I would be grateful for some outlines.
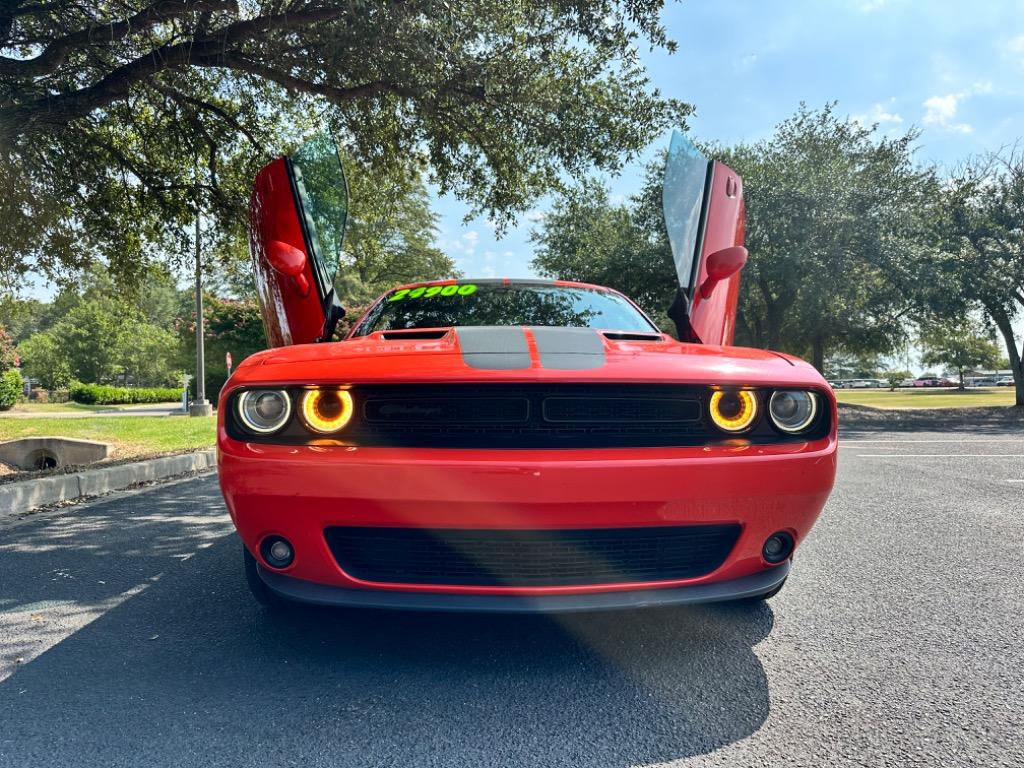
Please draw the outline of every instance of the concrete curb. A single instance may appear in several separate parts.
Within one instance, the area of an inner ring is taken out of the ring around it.
[[[0,485],[0,517],[21,514],[42,506],[89,496],[95,496],[143,483],[211,469],[216,466],[216,451],[211,449],[187,454],[152,459],[32,480],[21,481]]]

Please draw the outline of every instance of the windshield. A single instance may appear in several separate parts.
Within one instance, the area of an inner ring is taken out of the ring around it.
[[[604,290],[536,284],[468,283],[422,286],[394,291],[378,304],[354,335],[366,335],[375,331],[460,326],[532,326],[589,327],[607,330],[650,332],[656,330],[648,320],[622,296]]]

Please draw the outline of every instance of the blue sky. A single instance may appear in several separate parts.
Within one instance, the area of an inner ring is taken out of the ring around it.
[[[775,124],[792,114],[802,100],[815,108],[835,99],[840,111],[888,132],[902,133],[912,126],[922,129],[918,158],[950,167],[969,156],[1015,143],[1024,133],[1024,2],[951,2],[896,0],[833,0],[773,2],[692,0],[667,6],[663,19],[679,50],[672,56],[660,51],[643,55],[654,85],[666,95],[694,104],[697,112],[688,122],[696,138],[727,143],[756,140],[770,135]],[[438,244],[454,258],[466,276],[529,276],[533,247],[527,236],[543,213],[542,203],[499,241],[485,219],[462,224],[468,208],[455,199],[439,198],[434,204],[441,217]],[[628,196],[638,189],[643,158],[610,182],[614,194]],[[668,133],[646,150],[646,159],[668,142]]]

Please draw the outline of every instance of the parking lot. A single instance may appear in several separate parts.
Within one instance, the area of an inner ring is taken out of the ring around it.
[[[842,443],[837,488],[817,527],[798,552],[790,582],[766,608],[724,606],[548,618],[302,611],[277,620],[252,602],[241,577],[239,549],[212,475],[0,524],[0,766],[153,766],[402,766],[867,765],[1024,766],[1024,441],[1019,432],[994,429],[981,432],[849,432]]]

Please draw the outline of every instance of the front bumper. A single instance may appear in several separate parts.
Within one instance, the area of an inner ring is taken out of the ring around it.
[[[325,585],[292,578],[257,565],[260,577],[272,591],[291,601],[327,606],[422,611],[505,613],[559,613],[663,607],[725,601],[759,597],[780,586],[789,574],[791,563],[787,561],[777,566],[739,579],[666,588],[577,594],[522,595],[460,594],[353,589]]]
[[[295,561],[284,571],[272,571],[261,561],[268,585],[286,595],[321,602],[352,604],[352,592],[360,593],[359,604],[417,604],[458,596],[521,598],[522,610],[543,610],[534,599],[566,609],[559,597],[584,598],[581,610],[648,603],[653,592],[685,590],[656,597],[683,602],[729,599],[717,590],[689,591],[694,587],[732,582],[737,597],[769,591],[784,567],[767,564],[760,556],[764,540],[777,531],[788,531],[799,545],[812,527],[832,488],[836,464],[835,434],[818,441],[772,445],[733,444],[691,448],[509,451],[265,445],[232,440],[223,430],[219,436],[220,481],[230,514],[247,548],[259,559],[259,542],[269,534],[285,536],[295,548]],[[334,526],[529,530],[674,526],[692,524],[738,524],[742,531],[722,565],[697,578],[629,583],[595,583],[549,586],[384,583],[360,580],[345,572],[332,556],[323,531]]]

